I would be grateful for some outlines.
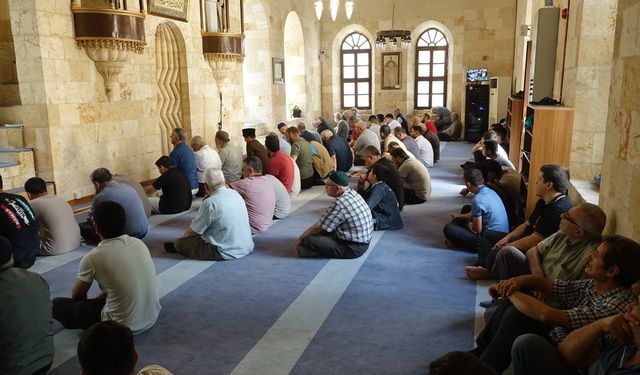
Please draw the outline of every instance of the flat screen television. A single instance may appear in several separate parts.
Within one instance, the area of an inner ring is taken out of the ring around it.
[[[487,81],[488,79],[488,74],[487,69],[468,69],[470,70],[466,70],[466,81],[469,82],[478,82]]]

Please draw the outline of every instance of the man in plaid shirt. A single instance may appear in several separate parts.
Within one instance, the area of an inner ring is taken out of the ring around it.
[[[326,191],[328,196],[336,198],[334,202],[329,206],[319,221],[308,228],[299,238],[295,249],[300,257],[320,257],[351,259],[359,257],[367,251],[373,232],[373,220],[370,209],[364,199],[357,193],[349,187],[349,178],[344,172],[338,171],[330,174],[326,184]]]
[[[572,331],[604,317],[616,314],[624,310],[627,305],[633,301],[633,295],[629,288],[640,279],[640,244],[630,239],[620,236],[612,236],[606,238],[594,252],[587,256],[587,264],[584,271],[591,279],[572,281],[554,280],[537,276],[526,275],[502,281],[490,287],[489,292],[494,299],[502,300],[494,314],[476,340],[478,346],[472,352],[500,373],[508,367],[511,361],[511,348],[514,341],[520,334],[533,333],[545,338],[556,345]],[[563,308],[554,308],[524,292],[530,290],[553,295]]]

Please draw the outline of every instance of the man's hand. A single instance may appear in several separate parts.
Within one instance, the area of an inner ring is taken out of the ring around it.
[[[475,229],[474,224],[473,226],[473,222],[469,222],[468,224],[467,222],[467,226],[469,230],[473,233],[478,234],[478,233]]]
[[[496,249],[500,249],[505,246],[510,242],[509,239],[508,240],[506,236],[502,238],[502,239],[495,243],[494,247],[492,248]]]
[[[618,340],[620,344],[626,344],[633,339],[633,332],[629,322],[628,323],[626,315],[632,315],[627,313],[622,313],[604,318],[600,320],[601,327],[603,331],[614,336]],[[632,324],[638,324],[638,319],[634,316],[632,316],[634,320]]]
[[[489,294],[492,298],[494,301],[500,298],[501,296],[497,288],[498,284],[494,284],[490,286],[488,290]]]
[[[501,281],[496,285],[497,290],[500,296],[507,297],[511,296],[515,291],[520,291],[522,286],[519,277],[513,278]]]
[[[464,187],[466,188],[461,189],[459,193],[461,196],[465,197],[467,197],[465,196],[469,194],[469,192],[468,188]]]

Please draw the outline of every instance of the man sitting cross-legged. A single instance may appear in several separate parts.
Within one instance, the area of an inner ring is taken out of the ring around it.
[[[197,174],[199,188],[197,193],[194,195],[197,197],[204,197],[205,193],[204,184],[204,171],[209,168],[222,168],[222,163],[217,151],[211,148],[206,144],[201,136],[197,135],[190,140],[191,148],[193,149],[196,162]]]
[[[558,231],[528,250],[524,253],[515,247],[507,246],[498,251],[494,268],[494,273],[498,275],[500,279],[506,279],[517,276],[531,273],[535,276],[544,276],[555,279],[570,280],[576,280],[584,277],[585,257],[599,246],[603,229],[606,223],[606,216],[604,212],[599,206],[588,203],[583,203],[562,214]]]
[[[25,197],[3,191],[3,182],[1,174],[0,177],[0,236],[6,237],[12,245],[13,251],[14,266],[27,269],[31,267],[34,263],[40,248],[39,242],[38,227],[35,213]]]
[[[403,181],[404,199],[404,204],[420,204],[425,202],[430,198],[431,190],[431,181],[429,173],[426,167],[418,160],[407,155],[404,150],[400,148],[396,148],[391,153],[391,157],[398,169]]]
[[[291,154],[291,158],[295,161],[298,166],[300,171],[301,189],[308,189],[312,187],[314,183],[313,155],[309,141],[301,137],[296,127],[289,127],[287,130],[287,134],[292,146]]]
[[[507,214],[503,203],[495,191],[484,185],[484,180],[481,172],[477,169],[467,169],[464,173],[465,184],[468,190],[474,194],[471,205],[463,207],[461,214],[452,214],[453,221],[445,225],[443,230],[445,237],[445,243],[450,247],[458,246],[467,249],[475,251],[477,248],[479,239],[484,230],[504,232],[508,231],[509,225]]]
[[[25,374],[42,375],[46,374],[50,367],[54,356],[54,344],[53,340],[51,306],[49,287],[44,279],[38,274],[14,266],[12,245],[6,237],[0,236],[0,374]]]
[[[77,279],[72,290],[72,298],[54,298],[53,303],[53,317],[65,327],[72,329],[86,329],[97,322],[105,320],[114,320],[128,326],[136,335],[150,328],[156,321],[160,311],[155,268],[147,247],[142,241],[124,234],[125,210],[120,204],[110,201],[105,201],[95,205],[93,219],[96,232],[101,239],[100,243],[82,258],[79,267]],[[87,294],[94,280],[98,282],[101,292],[97,297],[89,299]]]
[[[242,197],[246,205],[252,234],[256,234],[267,229],[271,223],[274,215],[276,204],[276,197],[270,181],[262,174],[262,165],[260,159],[254,156],[245,159],[243,165],[243,179],[230,183],[229,187],[239,193]]]
[[[87,221],[79,224],[81,234],[87,244],[95,245],[101,240],[95,230],[95,226],[93,222],[93,218],[95,207],[102,202],[109,201],[117,202],[124,208],[126,219],[123,223],[124,227],[124,233],[130,236],[138,238],[144,238],[147,234],[149,223],[142,201],[134,188],[126,184],[115,181],[110,171],[105,168],[98,168],[91,173],[90,178],[96,191],[96,195],[92,203],[92,211]]]
[[[508,367],[511,361],[511,348],[514,341],[521,334],[534,333],[555,344],[559,343],[573,330],[581,327],[601,318],[619,313],[633,300],[633,294],[629,288],[640,278],[640,245],[630,239],[620,236],[612,236],[605,239],[595,252],[588,256],[585,271],[590,279],[571,281],[555,280],[543,277],[526,275],[502,281],[490,287],[489,292],[493,298],[503,300],[476,340],[478,347],[472,351],[486,363],[501,373]],[[560,308],[554,308],[523,292],[529,290],[550,294],[558,301]]]
[[[395,164],[389,159],[382,157],[380,150],[376,147],[372,146],[367,146],[363,151],[363,161],[368,168],[366,173],[354,173],[353,176],[358,176],[359,178],[357,191],[361,194],[370,187],[370,184],[367,176],[373,166],[377,164],[380,164],[387,167],[388,173],[386,176],[378,176],[378,179],[385,182],[394,193],[400,210],[402,210],[404,203],[404,193],[402,177]]]
[[[109,320],[95,324],[81,334],[77,349],[78,359],[82,370],[81,375],[135,375],[134,367],[138,361],[138,354],[135,349],[133,336],[131,330],[126,326],[115,321]],[[144,374],[147,369],[154,368],[156,374],[172,374],[162,366],[150,365],[141,370],[138,374]]]
[[[389,179],[389,169],[381,164],[377,163],[373,165],[368,173],[367,178],[370,185],[362,194],[368,205],[371,210],[374,220],[374,230],[397,230],[402,229],[403,225],[397,200],[393,192],[384,181]],[[398,127],[395,129],[402,129]]]
[[[280,150],[279,138],[275,135],[269,134],[265,140],[265,145],[269,153],[270,160],[269,165],[269,169],[264,171],[277,178],[284,186],[287,192],[291,192],[291,188],[293,184],[295,175],[294,167],[294,163],[290,156]]]
[[[640,295],[629,307],[626,312],[600,319],[570,333],[556,348],[542,337],[534,334],[526,334],[517,338],[512,348],[513,370],[515,375],[535,375],[539,374],[572,375],[586,374],[591,375],[631,375],[640,373],[640,316]],[[578,369],[589,369],[582,371]]]
[[[569,171],[560,165],[552,164],[547,164],[540,167],[540,174],[536,183],[534,188],[537,196],[540,197],[534,209],[526,222],[517,227],[509,233],[488,231],[484,233],[483,237],[478,246],[478,260],[475,266],[465,266],[465,272],[468,277],[474,280],[491,278],[498,275],[492,273],[498,251],[504,247],[511,246],[524,252],[538,244],[538,243],[558,230],[560,219],[560,214],[569,210],[571,203],[566,195],[569,184]]]
[[[299,238],[295,248],[300,257],[321,257],[350,259],[359,257],[367,251],[373,232],[373,220],[371,212],[364,199],[357,193],[349,188],[349,178],[344,172],[338,171],[330,174],[326,184],[327,195],[336,199],[327,209],[318,222],[307,228]]]
[[[68,202],[57,196],[48,194],[46,184],[42,178],[36,177],[32,177],[25,182],[24,187],[31,202],[31,205],[36,215],[39,227],[40,251],[40,255],[57,255],[65,253],[75,249],[80,245],[81,239],[79,227],[75,219],[73,211]]]
[[[167,252],[176,252],[190,258],[202,260],[226,260],[237,259],[249,254],[253,251],[254,244],[252,239],[247,210],[245,203],[240,195],[235,191],[225,187],[225,179],[222,171],[217,169],[208,169],[205,173],[205,187],[209,196],[204,199],[196,217],[187,228],[183,237],[178,239],[174,242],[165,242],[164,247]]]
[[[160,174],[161,174],[151,185],[147,187],[147,194],[152,195],[161,190],[162,194],[158,197],[153,195],[149,197],[152,207],[152,214],[176,214],[190,209],[193,197],[189,182],[186,176],[180,171],[176,167],[172,159],[166,156],[161,156],[155,163]]]

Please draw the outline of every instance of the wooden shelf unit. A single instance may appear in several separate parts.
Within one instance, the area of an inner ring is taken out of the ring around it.
[[[509,96],[507,106],[507,123],[509,130],[509,159],[514,165],[517,171],[521,171],[520,160],[520,151],[522,148],[523,130],[524,100],[511,97]]]
[[[569,168],[574,114],[574,109],[569,107],[528,105],[526,109],[526,118],[533,117],[532,130],[524,129],[520,159],[521,174],[528,186],[526,209],[527,218],[538,200],[535,190],[535,185],[540,173],[540,167],[545,164],[559,164]]]

